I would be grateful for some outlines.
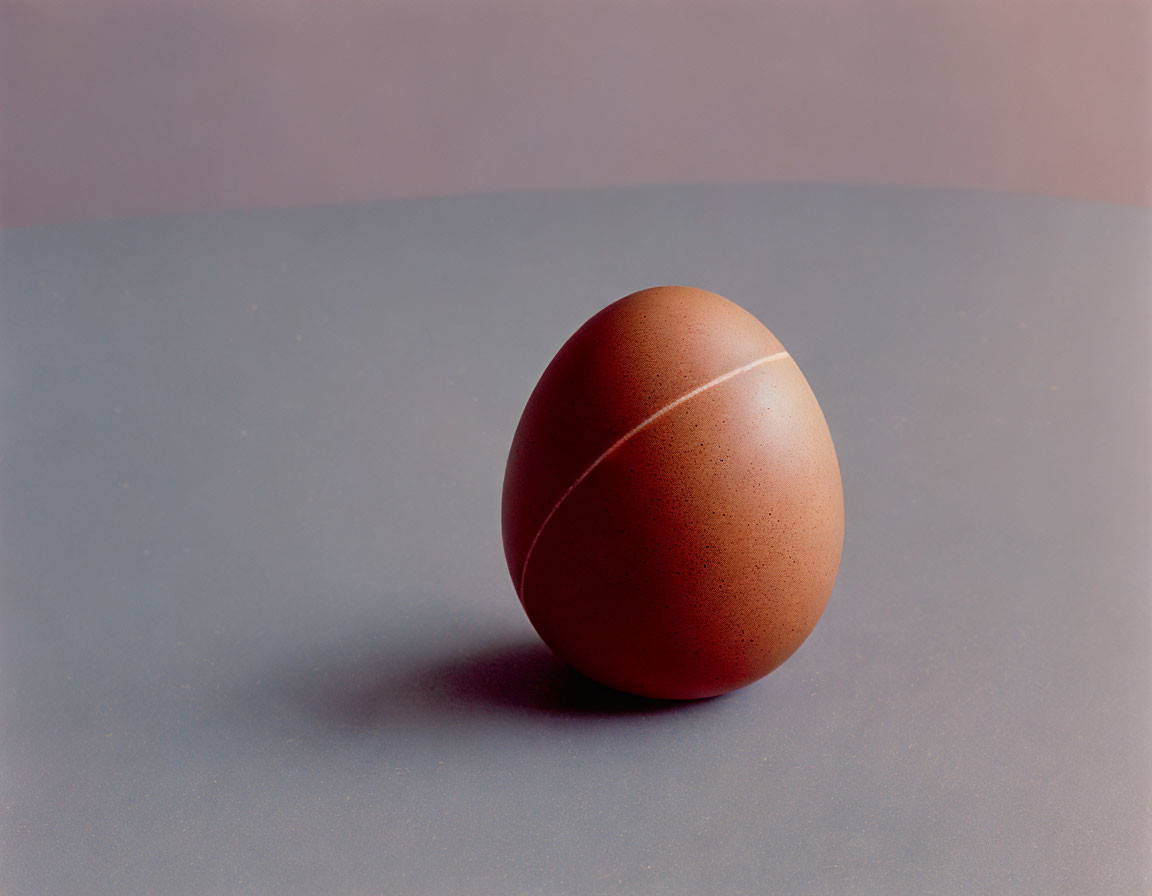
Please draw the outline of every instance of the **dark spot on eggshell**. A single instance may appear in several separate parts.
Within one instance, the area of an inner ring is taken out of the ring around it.
[[[730,691],[766,675],[795,651],[815,626],[831,593],[843,542],[843,502],[838,464],[824,417],[804,377],[775,337],[754,317],[719,295],[685,287],[661,287],[629,295],[598,313],[562,347],[534,390],[522,417],[508,458],[503,497],[504,542],[510,572],[529,618],[549,647],[585,674],[612,687],[647,696],[671,698],[704,697]]]

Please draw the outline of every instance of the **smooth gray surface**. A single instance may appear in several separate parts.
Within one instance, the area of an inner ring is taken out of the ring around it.
[[[268,213],[204,215],[9,233],[3,263],[3,589],[1,671],[5,894],[720,893],[1141,893],[1152,883],[1149,455],[1150,213],[1136,209],[1015,196],[873,188],[752,186],[499,196]],[[551,354],[588,315],[623,293],[662,282],[706,286],[743,304],[764,320],[797,359],[822,403],[841,457],[848,538],[838,585],[823,619],[801,652],[766,680],[722,699],[682,705],[634,703],[581,683],[550,658],[523,617],[503,562],[497,508],[505,454],[522,405]]]

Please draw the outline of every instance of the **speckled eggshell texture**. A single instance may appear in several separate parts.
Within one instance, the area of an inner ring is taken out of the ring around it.
[[[661,287],[630,294],[594,316],[569,339],[544,372],[522,415],[507,462],[502,509],[505,552],[514,584],[532,624],[550,648],[586,675],[616,689],[659,698],[701,698],[734,690],[771,672],[796,650],[815,626],[832,591],[843,544],[843,498],[838,464],[826,421],[808,383],[778,340],[751,314],[715,293],[684,287]]]

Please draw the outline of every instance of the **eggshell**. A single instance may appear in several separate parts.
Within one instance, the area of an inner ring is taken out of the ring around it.
[[[724,693],[763,677],[794,653],[815,626],[832,591],[843,544],[843,497],[836,455],[824,416],[800,370],[775,337],[752,315],[715,293],[684,287],[658,287],[629,295],[596,314],[567,341],[543,374],[522,415],[507,462],[502,507],[504,544],[510,573],[529,619],[549,647],[589,677],[620,690],[661,698],[698,698]]]

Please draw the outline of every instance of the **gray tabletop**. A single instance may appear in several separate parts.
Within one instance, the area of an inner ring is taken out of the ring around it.
[[[884,188],[728,185],[460,198],[280,212],[211,214],[15,231],[5,236],[2,380],[3,593],[0,659],[3,892],[13,894],[1140,893],[1152,884],[1149,356],[1152,218],[1142,209],[1017,196]],[[838,448],[846,495],[847,538],[840,577],[825,616],[799,653],[765,680],[723,698],[687,704],[650,703],[601,690],[553,661],[524,618],[503,562],[498,511],[503,462],[520,411],[541,370],[568,335],[600,306],[638,288],[671,282],[728,295],[762,318],[796,358],[821,402]]]

